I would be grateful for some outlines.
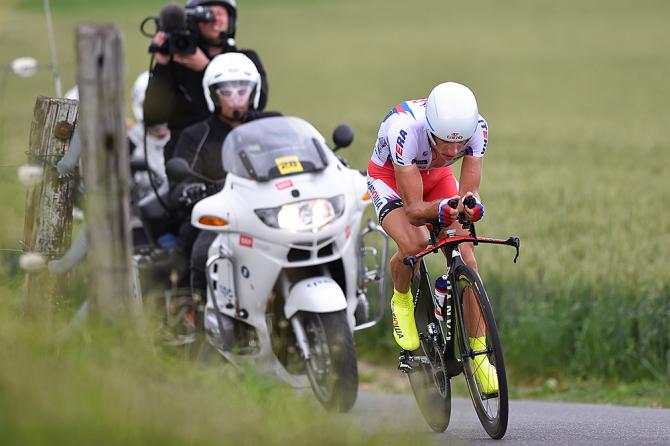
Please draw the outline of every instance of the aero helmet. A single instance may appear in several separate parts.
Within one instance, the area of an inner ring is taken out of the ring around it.
[[[208,108],[212,113],[220,106],[219,97],[217,90],[232,83],[248,86],[250,91],[249,98],[249,109],[258,109],[260,98],[260,89],[261,77],[254,63],[245,54],[234,52],[229,52],[217,56],[213,58],[205,70],[203,78],[203,89]]]
[[[143,105],[145,98],[146,90],[148,85],[149,77],[149,72],[145,71],[139,75],[135,81],[131,90],[131,99],[132,111],[134,115],[137,122],[143,122]]]
[[[237,13],[236,0],[188,0],[186,3],[186,8],[194,8],[200,6],[204,6],[219,5],[224,7],[228,13],[228,31],[225,33],[227,38],[235,38]]]
[[[426,127],[430,141],[435,145],[434,135],[447,142],[460,142],[469,139],[474,133],[478,123],[479,116],[477,104],[475,97],[471,90],[464,85],[452,82],[448,82],[437,85],[431,92],[426,102]]]

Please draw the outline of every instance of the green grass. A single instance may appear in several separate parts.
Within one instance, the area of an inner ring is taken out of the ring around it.
[[[670,279],[667,256],[670,251],[670,177],[666,172],[670,159],[665,130],[670,119],[666,96],[670,57],[667,49],[670,3],[660,0],[565,1],[443,2],[438,0],[410,3],[395,0],[292,2],[242,1],[238,44],[258,50],[270,76],[270,108],[306,118],[327,136],[341,121],[353,125],[357,135],[353,146],[344,153],[356,168],[366,166],[380,121],[391,106],[403,99],[424,97],[436,83],[451,79],[468,84],[477,94],[480,110],[490,123],[490,147],[486,155],[481,192],[487,216],[478,228],[481,235],[500,236],[519,235],[523,241],[519,263],[513,265],[511,249],[487,246],[477,250],[480,270],[494,302],[509,366],[522,381],[542,383],[551,376],[565,382],[596,380],[614,392],[621,386],[667,386],[670,381]],[[0,235],[0,248],[16,248],[22,236],[23,191],[14,178],[14,166],[23,162],[35,96],[54,93],[48,71],[28,79],[0,75],[0,197],[4,206],[4,230]],[[160,1],[95,4],[64,0],[52,3],[64,88],[74,85],[76,59],[73,50],[75,24],[83,20],[114,23],[124,32],[127,86],[148,65],[147,42],[136,30],[142,17],[157,13]],[[33,55],[46,65],[50,59],[39,2],[11,0],[0,7],[1,65],[18,56]],[[395,351],[387,324],[356,336],[363,358],[386,357]]]
[[[396,444],[407,439],[402,436],[387,438],[360,431],[352,418],[330,414],[321,409],[308,391],[302,395],[266,376],[258,376],[248,369],[239,373],[218,361],[215,352],[207,362],[193,359],[187,352],[161,346],[158,324],[149,319],[143,321],[141,330],[129,323],[89,323],[78,329],[69,329],[64,318],[39,316],[17,320],[16,314],[21,305],[17,289],[0,289],[3,305],[0,311],[0,356],[4,359],[0,363],[0,444],[62,445],[75,444],[127,445],[308,444]]]

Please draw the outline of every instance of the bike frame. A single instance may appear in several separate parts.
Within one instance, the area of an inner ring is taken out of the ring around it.
[[[453,349],[454,333],[457,326],[459,331],[463,331],[461,324],[464,324],[463,303],[459,297],[461,293],[457,291],[456,270],[461,266],[466,265],[461,256],[459,247],[461,243],[472,243],[476,245],[483,243],[513,246],[517,250],[514,260],[515,264],[519,254],[520,241],[518,237],[510,237],[506,240],[476,236],[474,223],[465,223],[461,221],[464,228],[469,229],[469,235],[455,235],[455,231],[449,230],[447,236],[436,241],[436,233],[439,227],[434,224],[431,233],[431,244],[425,249],[413,256],[409,256],[404,259],[404,263],[414,269],[417,262],[421,262],[419,268],[419,286],[417,290],[417,299],[421,292],[422,287],[425,294],[434,292],[433,285],[430,281],[423,258],[432,253],[443,252],[447,262],[447,275],[452,287],[452,304],[455,308],[451,314],[443,311],[445,318],[444,323],[450,332],[445,334],[445,339],[440,353],[444,358],[447,377],[450,378],[461,373],[462,369]],[[425,363],[426,359],[412,356],[408,352],[404,352],[405,361],[409,364]],[[459,351],[464,353],[468,350],[463,337],[463,333],[459,333]],[[416,305],[434,305],[431,297],[430,303],[424,302],[415,302]],[[427,336],[437,336],[437,332],[430,333],[430,323]],[[487,353],[478,351],[470,354],[471,358],[476,354]],[[438,341],[438,345],[443,343]],[[458,325],[454,322],[458,321]]]

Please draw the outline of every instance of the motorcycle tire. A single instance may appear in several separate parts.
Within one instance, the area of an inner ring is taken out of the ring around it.
[[[306,362],[307,375],[315,395],[321,404],[328,410],[344,413],[349,411],[356,401],[358,388],[358,374],[356,354],[352,332],[347,320],[346,310],[327,313],[314,313],[302,312],[303,323],[309,346],[311,357]]]

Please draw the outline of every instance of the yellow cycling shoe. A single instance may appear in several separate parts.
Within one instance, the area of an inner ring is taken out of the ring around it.
[[[473,364],[474,374],[481,393],[488,396],[497,394],[499,389],[497,375],[495,366],[490,363],[486,354],[481,354],[473,357]],[[470,338],[470,346],[475,351],[479,351],[486,350],[486,337],[483,336],[478,338]]]
[[[418,334],[414,318],[414,306],[412,296],[410,292],[404,293],[400,293],[394,289],[394,294],[391,300],[391,304],[393,328],[393,336],[398,345],[403,349],[409,351],[415,350],[419,347],[420,343]]]

